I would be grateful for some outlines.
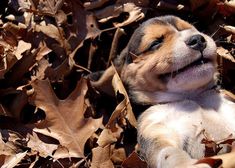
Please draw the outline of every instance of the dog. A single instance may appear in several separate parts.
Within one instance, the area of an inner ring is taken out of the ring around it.
[[[216,57],[216,45],[213,39],[207,35],[198,31],[193,25],[175,16],[163,16],[150,19],[144,22],[135,30],[128,43],[115,62],[121,78],[128,90],[131,100],[138,104],[147,105],[151,106],[141,114],[138,119],[138,142],[140,147],[140,151],[151,168],[210,168],[209,164],[198,162],[201,158],[229,152],[235,140],[235,104],[230,100],[220,90],[216,89],[217,68]]]
[[[141,154],[151,168],[208,168],[221,166],[221,161],[213,163],[203,158],[209,158],[213,156],[222,154],[230,152],[235,140],[235,103],[223,92],[216,88],[216,83],[218,74],[217,70],[216,55],[216,46],[214,40],[205,34],[200,32],[191,24],[175,16],[168,16],[156,17],[143,22],[133,33],[128,43],[119,56],[115,59],[114,64],[119,75],[128,92],[129,97],[132,103],[147,107],[138,118],[138,142]],[[92,85],[100,90],[109,94],[112,89],[109,84],[112,79],[113,68],[109,68],[103,73],[99,72],[93,76],[96,82],[92,82]]]

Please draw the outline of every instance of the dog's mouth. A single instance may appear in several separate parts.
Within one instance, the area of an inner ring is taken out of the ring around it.
[[[210,62],[213,62],[209,59],[205,58],[202,56],[200,58],[185,66],[172,72],[163,74],[160,75],[160,79],[165,79],[169,77],[173,78],[177,75],[188,70],[193,68],[197,68],[197,67],[199,68],[204,65]]]

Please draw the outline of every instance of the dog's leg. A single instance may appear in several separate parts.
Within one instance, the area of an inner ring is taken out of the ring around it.
[[[139,129],[138,140],[140,145],[141,151],[144,155],[144,156],[148,163],[151,168],[210,168],[210,166],[206,164],[196,164],[197,160],[196,159],[192,159],[183,149],[182,145],[182,141],[177,133],[174,129],[167,127],[167,125],[160,123],[156,123],[152,124],[147,121],[147,123],[142,117],[142,119],[139,123]]]

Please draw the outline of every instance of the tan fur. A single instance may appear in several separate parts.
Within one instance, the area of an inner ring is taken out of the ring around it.
[[[150,25],[144,29],[144,36],[142,38],[140,46],[139,45],[139,50],[142,51],[146,49],[146,45],[158,38],[160,38],[162,35],[169,36],[172,34],[174,34],[174,32],[173,28],[166,25],[160,25],[156,23],[157,24]],[[167,42],[170,42],[171,38],[167,37]],[[170,45],[168,48],[171,49]],[[156,30],[157,28],[157,32]]]
[[[178,29],[178,30],[189,29],[193,27],[192,25],[185,21],[178,18],[177,19],[176,25]]]
[[[162,26],[157,24],[149,26],[144,29],[144,35],[141,41],[140,48],[139,50],[142,51],[146,49],[146,45],[153,41],[153,40],[162,36],[163,35],[165,35],[165,41],[166,41],[162,47],[157,51],[149,53],[144,53],[140,55],[134,60],[134,64],[132,64],[124,68],[123,67],[122,75],[122,79],[127,83],[130,79],[129,86],[134,88],[133,89],[150,91],[161,90],[165,90],[165,86],[161,83],[163,82],[157,78],[156,75],[159,72],[163,73],[167,73],[171,72],[172,67],[172,47],[174,43],[174,30],[168,26]],[[159,31],[154,31],[157,29]],[[149,33],[146,32],[151,32]]]
[[[207,155],[205,139],[211,142],[219,143],[227,139],[233,141],[235,137],[235,104],[227,99],[219,92],[212,88],[215,82],[216,66],[216,47],[214,41],[208,36],[199,32],[190,24],[176,17],[170,16],[152,19],[143,24],[140,28],[136,30],[128,45],[122,54],[120,58],[127,58],[130,54],[136,54],[136,58],[132,62],[123,64],[120,74],[123,81],[128,87],[131,95],[135,102],[143,104],[153,105],[141,115],[138,120],[138,139],[141,151],[150,167],[157,168],[209,168],[210,166],[206,164],[196,164],[197,160]],[[206,45],[203,51],[192,48],[192,44],[186,42],[195,35],[199,35],[204,38]],[[158,49],[148,50],[148,48],[153,41],[162,36],[165,38]],[[230,150],[231,144],[220,144],[221,148],[213,154],[227,153]],[[208,62],[194,63],[202,59]],[[131,46],[135,46],[137,50],[134,50]],[[140,36],[141,32],[144,35]]]

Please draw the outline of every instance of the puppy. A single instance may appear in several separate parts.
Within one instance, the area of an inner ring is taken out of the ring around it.
[[[208,36],[200,32],[193,26],[177,17],[171,16],[153,18],[145,22],[138,27],[133,34],[128,44],[117,59],[115,64],[120,73],[120,76],[123,82],[128,88],[131,99],[139,104],[148,105],[152,106],[141,114],[138,120],[138,141],[140,146],[140,150],[150,167],[155,168],[210,168],[208,164],[196,163],[201,158],[231,151],[231,146],[235,139],[235,104],[227,99],[224,95],[215,89],[216,69],[216,46],[214,41]]]

